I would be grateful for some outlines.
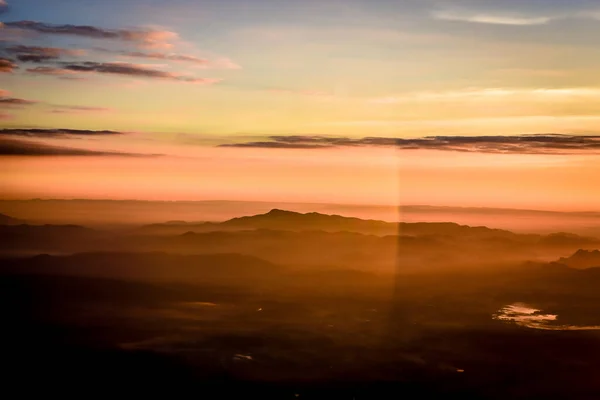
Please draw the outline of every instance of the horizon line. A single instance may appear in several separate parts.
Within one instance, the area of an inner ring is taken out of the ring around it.
[[[156,203],[244,203],[287,204],[317,205],[336,206],[367,207],[412,208],[448,209],[471,210],[487,210],[508,211],[529,212],[546,213],[569,214],[600,214],[600,210],[566,210],[562,211],[554,209],[542,209],[520,208],[501,207],[485,206],[462,206],[444,205],[422,204],[402,204],[398,205],[388,204],[356,203],[340,203],[292,201],[260,200],[211,199],[197,200],[160,200],[138,199],[115,199],[93,198],[10,198],[0,198],[1,202],[8,201],[22,202],[37,201],[78,201],[101,202],[133,202]]]

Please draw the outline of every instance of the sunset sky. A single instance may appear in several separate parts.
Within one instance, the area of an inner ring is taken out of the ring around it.
[[[95,198],[169,200],[236,199],[373,204],[418,204],[572,210],[596,210],[600,201],[600,6],[599,0],[315,0],[291,1],[259,0],[113,0],[0,0],[0,198]]]

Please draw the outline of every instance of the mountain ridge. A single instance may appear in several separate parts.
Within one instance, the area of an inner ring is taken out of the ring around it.
[[[27,222],[26,221],[16,218],[10,216],[5,214],[0,213],[0,225],[19,225],[24,224]]]
[[[317,212],[302,213],[274,208],[267,213],[237,217],[221,222],[212,222],[190,223],[183,221],[179,223],[170,222],[145,225],[138,229],[143,232],[162,231],[166,233],[175,233],[182,234],[188,232],[199,232],[209,230],[221,230],[222,228],[234,230],[249,229],[291,230],[296,231],[319,230],[334,232],[348,231],[366,234],[387,235],[406,234],[420,235],[430,233],[439,234],[441,229],[445,234],[465,233],[469,231],[480,233],[484,232],[507,237],[517,235],[511,231],[480,226],[463,225],[452,222],[390,222],[373,219],[364,219],[333,214],[325,214]]]

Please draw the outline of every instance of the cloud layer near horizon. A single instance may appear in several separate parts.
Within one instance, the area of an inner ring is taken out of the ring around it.
[[[30,129],[0,129],[0,136],[15,136],[35,138],[48,138],[65,137],[88,136],[86,137],[94,136],[123,135],[124,132],[113,131],[109,130],[88,130],[66,129],[39,129],[34,128]]]
[[[0,130],[0,156],[109,156],[132,157],[152,157],[159,156],[159,154],[150,154],[88,149],[70,147],[66,146],[46,143],[41,141],[47,139],[71,139],[88,137],[95,137],[118,136],[126,134],[123,132],[104,130],[51,129],[34,129],[4,129]]]
[[[158,154],[144,154],[110,151],[103,151],[83,149],[52,145],[26,140],[21,140],[0,138],[0,156],[108,156],[131,157],[151,157],[158,156]]]
[[[420,138],[408,138],[367,137],[358,139],[341,137],[309,136],[296,135],[292,136],[268,136],[268,140],[226,144],[220,145],[220,147],[289,149],[318,149],[342,147],[391,147],[403,150],[437,150],[461,152],[505,154],[553,154],[558,155],[583,153],[592,154],[600,153],[600,136],[581,136],[554,134],[543,134],[539,135],[505,136],[432,136]]]

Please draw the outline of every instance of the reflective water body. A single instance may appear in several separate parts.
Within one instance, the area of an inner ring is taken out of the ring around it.
[[[538,309],[523,303],[514,303],[501,308],[492,318],[502,321],[512,322],[518,325],[533,329],[554,330],[600,330],[600,326],[588,326],[566,325],[562,325],[558,323],[558,315],[554,314],[547,314]]]

